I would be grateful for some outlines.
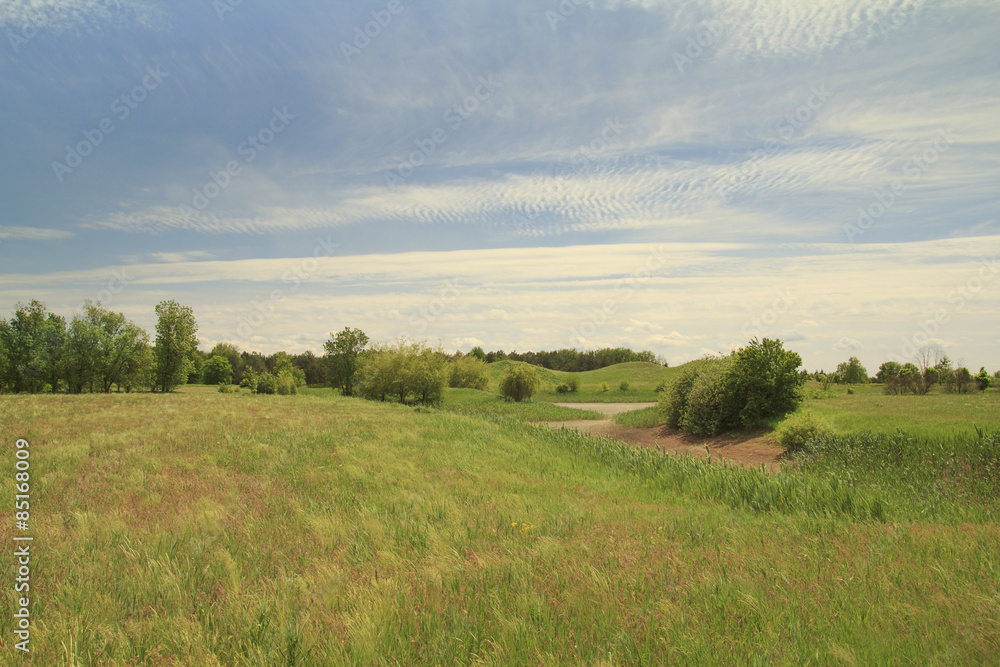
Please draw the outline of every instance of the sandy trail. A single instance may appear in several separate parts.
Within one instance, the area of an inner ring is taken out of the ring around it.
[[[776,471],[785,459],[784,449],[777,444],[771,434],[766,432],[736,433],[710,437],[690,435],[661,425],[653,428],[631,428],[619,426],[612,418],[618,414],[655,405],[654,403],[556,403],[561,406],[596,411],[609,416],[606,420],[583,420],[551,421],[545,423],[554,428],[574,428],[583,432],[611,437],[637,446],[654,448],[679,455],[706,456],[706,447],[716,461],[720,458],[744,465],[759,467],[763,464],[768,471]]]

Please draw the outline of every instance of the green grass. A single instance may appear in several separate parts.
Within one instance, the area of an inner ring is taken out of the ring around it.
[[[674,368],[668,368],[647,362],[629,362],[591,371],[576,373],[557,371],[536,367],[542,380],[542,387],[533,399],[537,401],[560,402],[598,402],[605,403],[628,402],[646,402],[659,400],[655,389],[661,382],[668,382],[681,371]],[[498,386],[504,371],[512,362],[500,361],[488,365],[492,391]],[[561,394],[556,391],[557,386],[574,376],[578,379],[579,391]],[[619,385],[624,379],[631,384],[627,392],[620,391]],[[608,391],[602,390],[605,384]]]
[[[807,399],[804,406],[829,423],[839,434],[853,434],[868,431],[890,433],[900,430],[923,437],[938,439],[947,439],[959,434],[971,438],[975,436],[974,424],[1000,431],[1000,392],[989,391],[977,394],[944,394],[936,389],[927,395],[884,395],[879,385],[842,386],[834,385],[826,392],[816,382],[810,381],[805,388]],[[854,393],[850,395],[846,393],[849,387]]]
[[[524,401],[519,403],[507,400],[496,394],[472,389],[447,389],[440,409],[445,411],[477,417],[500,416],[509,416],[526,422],[543,421],[586,420],[605,419],[604,415],[597,412],[559,406],[538,400]]]
[[[660,424],[659,411],[657,406],[651,406],[642,409],[621,413],[615,416],[615,420],[617,424],[624,427],[637,428],[653,428]]]
[[[427,412],[333,395],[253,396],[196,389],[170,395],[0,396],[0,429],[32,441],[32,664],[262,665],[813,664],[978,664],[994,662],[1000,648],[1000,536],[995,498],[943,495],[933,513],[903,494],[843,477],[852,470],[787,469],[772,475],[695,458],[677,458],[574,432],[525,423],[524,415],[482,410],[483,396],[449,391],[443,408]],[[14,665],[11,614],[1,614],[0,655]],[[13,607],[14,559],[0,559],[8,610]],[[0,473],[12,480],[15,461],[8,448]],[[13,485],[4,483],[0,503],[13,507]],[[12,524],[6,520],[0,538],[11,545]],[[949,445],[958,453],[977,450],[956,440]],[[471,414],[449,413],[448,402]]]

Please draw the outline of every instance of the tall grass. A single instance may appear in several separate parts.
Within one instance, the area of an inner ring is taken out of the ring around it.
[[[0,396],[0,427],[6,436],[31,439],[33,550],[31,665],[304,665],[977,664],[994,662],[1000,648],[1000,529],[994,521],[947,524],[949,498],[935,519],[918,519],[880,490],[790,469],[775,475],[631,448],[609,440],[528,424],[512,414],[478,417],[330,396],[261,396],[201,392],[166,395]],[[0,652],[4,664],[15,664],[11,614],[0,614]],[[4,609],[13,609],[14,559],[0,559]],[[0,505],[13,507],[13,485],[0,484]],[[14,457],[3,456],[0,475],[12,480]],[[0,523],[0,539],[11,545],[12,525]]]

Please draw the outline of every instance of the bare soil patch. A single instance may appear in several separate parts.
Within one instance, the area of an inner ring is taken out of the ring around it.
[[[632,428],[619,426],[613,419],[601,420],[577,420],[544,422],[553,428],[574,428],[583,432],[611,437],[636,446],[658,449],[667,453],[705,457],[708,451],[714,459],[724,459],[731,462],[759,468],[762,464],[769,472],[776,471],[787,458],[783,448],[774,441],[773,435],[765,431],[725,434],[717,436],[695,436],[662,426],[651,428]],[[647,407],[656,403],[639,403],[585,404],[559,403],[564,406],[597,411],[613,416],[619,413]]]

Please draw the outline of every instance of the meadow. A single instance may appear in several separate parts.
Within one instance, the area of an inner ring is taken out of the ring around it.
[[[315,388],[297,396],[222,394],[210,388],[187,388],[171,394],[0,396],[0,426],[7,442],[26,437],[31,443],[33,565],[31,656],[23,660],[13,648],[13,619],[0,615],[0,649],[5,664],[100,665],[403,665],[874,664],[989,664],[1000,654],[1000,470],[997,466],[1000,395],[898,397],[834,387],[803,406],[833,424],[837,435],[773,474],[699,458],[683,458],[533,423],[579,413],[552,404],[546,392],[564,380],[555,373],[533,402],[518,406],[487,392],[451,389],[437,409],[370,402]],[[629,370],[612,368],[581,375],[580,395],[609,393],[634,402],[673,369],[649,370],[649,377],[631,377],[636,393],[621,392],[609,380]],[[16,575],[13,558],[4,558],[0,578],[12,584]],[[10,447],[0,467],[5,479],[14,479],[14,458]],[[3,484],[0,501],[13,508],[13,483]],[[14,526],[4,521],[0,537],[10,545]],[[7,608],[14,609],[13,585],[4,584]],[[650,411],[630,418],[648,424]]]

